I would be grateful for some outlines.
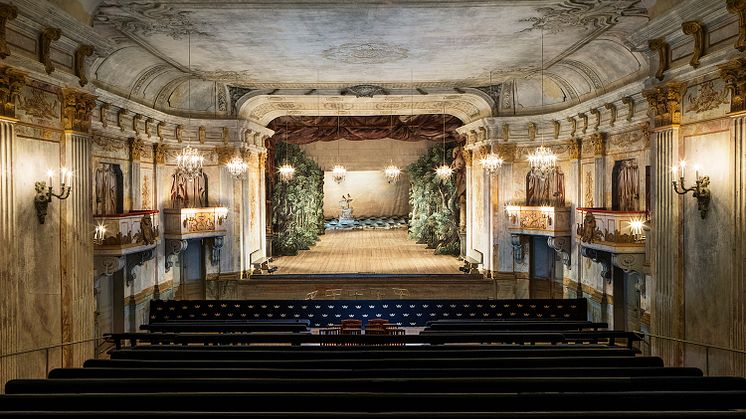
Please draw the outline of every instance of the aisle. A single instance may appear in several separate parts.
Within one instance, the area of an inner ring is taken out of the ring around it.
[[[306,251],[300,251],[297,256],[276,257],[273,264],[279,267],[278,273],[375,273],[458,273],[460,263],[456,257],[444,255],[434,255],[433,250],[407,239],[407,232],[405,229],[377,230],[328,231],[315,246]]]

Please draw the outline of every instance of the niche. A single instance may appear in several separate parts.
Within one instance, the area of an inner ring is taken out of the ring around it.
[[[200,208],[208,206],[208,179],[207,175],[203,173],[192,180],[187,179],[184,175],[175,172],[172,176],[172,183],[170,199],[171,199],[171,207],[176,209],[185,208]]]
[[[102,162],[97,165],[95,176],[95,206],[94,213],[98,216],[119,214],[123,213],[123,175],[119,164],[115,164],[106,162]]]
[[[628,159],[615,161],[612,172],[612,210],[625,211],[639,211],[639,190],[640,186],[638,164],[636,159]]]
[[[546,206],[565,207],[565,197],[564,174],[559,167],[555,167],[548,175],[542,176],[536,168],[529,171],[526,177],[526,205],[531,206]]]

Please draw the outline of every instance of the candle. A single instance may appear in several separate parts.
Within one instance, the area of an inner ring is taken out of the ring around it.
[[[695,175],[695,179],[698,180],[699,180],[699,165],[697,164],[694,165]]]
[[[48,181],[47,186],[51,188],[52,187],[53,177],[53,171],[50,169],[48,169],[47,173],[48,177]]]
[[[680,162],[680,166],[681,170],[680,177],[683,179],[685,176],[685,172],[686,162],[687,161],[683,160]]]

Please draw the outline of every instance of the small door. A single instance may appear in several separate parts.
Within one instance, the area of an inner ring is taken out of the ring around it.
[[[531,236],[529,256],[530,265],[529,272],[529,294],[530,298],[552,298],[552,294],[554,270],[555,259],[554,254],[554,250],[549,247],[547,243],[547,238],[542,236]]]

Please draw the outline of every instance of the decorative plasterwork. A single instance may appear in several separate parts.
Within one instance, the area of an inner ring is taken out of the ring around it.
[[[131,254],[126,256],[127,264],[127,270],[126,281],[131,284],[137,277],[135,270],[137,267],[141,267],[146,261],[152,260],[155,256],[155,249],[151,249]]]
[[[50,52],[51,52],[51,43],[60,39],[62,33],[60,29],[49,27],[41,31],[39,38],[39,61],[44,64],[46,73],[50,74],[55,70],[55,66],[53,65]]]
[[[478,94],[471,93],[453,94],[433,94],[413,96],[399,95],[376,95],[372,97],[338,96],[304,95],[260,95],[249,98],[241,106],[239,116],[264,126],[274,119],[286,115],[315,116],[329,116],[346,115],[350,116],[438,114],[443,112],[455,116],[465,123],[492,116],[492,109],[488,101]]]
[[[579,114],[578,112],[578,117],[583,121],[583,125],[581,131],[584,135],[587,131],[588,125],[588,117],[585,113],[581,112]]]
[[[214,152],[217,154],[218,158],[217,157],[218,164],[223,165],[227,164],[237,153],[238,150],[234,147],[219,146],[221,147],[215,147]]]
[[[738,57],[725,64],[719,66],[720,72],[720,76],[724,81],[731,95],[731,104],[730,109],[731,113],[746,111],[746,58]]]
[[[627,105],[628,109],[627,110],[626,122],[631,122],[634,116],[635,110],[635,103],[634,99],[630,96],[626,96],[621,98],[621,100],[623,104]]]
[[[95,17],[95,21],[112,24],[122,32],[146,36],[155,35],[166,35],[176,40],[182,39],[190,35],[210,36],[207,32],[200,31],[190,19],[191,11],[175,11],[173,7],[157,3],[146,2],[142,3],[127,2],[121,5],[105,3],[99,6],[98,13]]]
[[[604,103],[604,108],[610,111],[610,115],[609,124],[613,128],[617,117],[617,110],[616,106],[612,103],[606,103],[605,105]]]
[[[527,125],[528,133],[528,137],[530,141],[534,141],[536,137],[537,129],[537,125],[533,122],[529,122]]]
[[[130,139],[130,161],[139,161],[143,154],[145,145],[143,139],[138,137]]]
[[[517,148],[516,144],[512,143],[506,144],[499,144],[495,146],[497,151],[502,159],[503,159],[504,163],[511,163],[515,161]]]
[[[690,60],[690,65],[695,68],[699,66],[699,58],[704,55],[704,40],[705,36],[704,29],[701,23],[697,21],[688,21],[682,23],[682,30],[684,34],[693,36],[694,46],[692,56]]]
[[[611,254],[611,263],[625,272],[636,272],[640,274],[645,274],[644,266],[645,258],[645,253],[626,253],[624,254]]]
[[[568,115],[567,120],[571,125],[570,132],[570,137],[574,137],[576,133],[577,129],[577,120],[573,117]]]
[[[656,38],[648,42],[648,46],[652,51],[657,52],[659,61],[657,69],[655,76],[658,80],[663,80],[665,71],[668,70],[670,63],[670,47],[668,43],[662,38]]]
[[[166,248],[165,261],[165,272],[169,272],[174,265],[175,261],[179,254],[186,250],[188,244],[187,240],[171,239],[167,239],[165,244]]]
[[[554,120],[552,121],[553,127],[553,137],[554,139],[558,139],[560,134],[561,126],[561,125],[560,121],[556,120]]]
[[[326,59],[351,64],[375,64],[392,63],[408,57],[408,49],[396,44],[385,42],[350,42],[326,49],[322,52],[322,56]]]
[[[115,273],[124,268],[125,264],[125,256],[94,256],[94,274],[96,277],[101,276],[111,276]]]
[[[164,164],[166,159],[166,155],[168,150],[166,145],[161,143],[157,143],[153,145],[154,162],[157,164]]]
[[[566,0],[559,4],[536,9],[541,15],[520,20],[532,24],[521,32],[541,29],[550,34],[556,34],[574,28],[579,28],[587,31],[610,26],[618,22],[622,16],[633,16],[648,17],[647,9],[643,7],[635,0],[606,0],[588,1]]]
[[[599,157],[605,154],[605,133],[595,133],[590,136],[590,140],[594,151],[594,156]]]
[[[671,125],[679,125],[681,122],[681,104],[683,84],[675,82],[670,82],[664,85],[660,85],[644,91],[643,95],[648,102],[650,111],[653,115],[655,123],[655,128],[658,128]]]
[[[388,91],[380,86],[373,85],[367,84],[351,86],[342,90],[341,94],[346,95],[350,94],[356,97],[366,97],[371,98],[376,95],[388,95]]]
[[[63,91],[63,115],[64,127],[66,131],[74,131],[87,134],[90,133],[91,119],[91,115],[92,111],[95,107],[95,96],[85,92],[73,89],[65,88]]]
[[[550,248],[554,249],[561,258],[564,265],[570,268],[571,264],[571,236],[561,236],[557,237],[547,237],[547,243]]]
[[[85,64],[86,58],[92,55],[94,51],[94,47],[91,45],[84,45],[79,46],[75,51],[74,56],[74,66],[75,74],[79,79],[79,83],[81,87],[85,86],[88,82],[86,72],[86,68]]]
[[[692,92],[687,95],[688,106],[686,107],[685,112],[689,112],[702,113],[717,108],[722,104],[728,103],[728,90],[724,89],[720,91],[715,90],[713,81],[711,80],[701,84],[696,94]]]
[[[106,128],[108,127],[108,112],[112,106],[108,103],[102,103],[102,104],[99,108],[99,119],[103,127]]]
[[[20,93],[21,88],[26,84],[26,76],[25,74],[10,67],[0,67],[0,116],[15,119],[16,115],[16,99]]]
[[[595,122],[593,126],[594,131],[598,131],[601,121],[601,116],[600,111],[596,108],[592,108],[589,113],[595,117]]]
[[[16,18],[18,14],[18,10],[16,6],[3,3],[0,3],[0,58],[4,59],[11,54],[10,50],[7,44],[6,37],[6,26],[8,21]]]
[[[567,142],[568,146],[568,152],[570,160],[578,160],[581,156],[581,150],[582,148],[579,142],[579,140],[575,138],[572,138]]]
[[[581,246],[581,255],[590,259],[594,262],[601,264],[601,277],[608,282],[612,281],[611,280],[611,258],[610,254],[606,252],[600,251],[583,246]]]
[[[737,15],[739,20],[739,35],[735,43],[735,48],[742,52],[746,49],[746,0],[727,0],[726,5],[727,11]]]

